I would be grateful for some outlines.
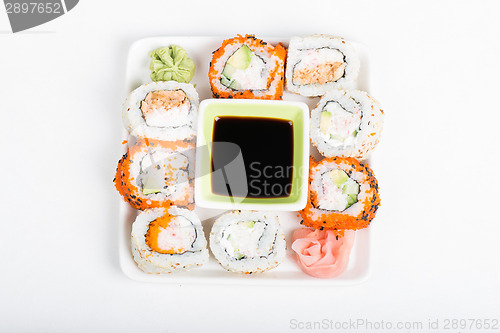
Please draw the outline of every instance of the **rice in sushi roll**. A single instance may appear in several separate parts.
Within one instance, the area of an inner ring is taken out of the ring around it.
[[[341,236],[344,229],[359,229],[366,228],[373,219],[380,204],[380,199],[378,191],[378,183],[371,169],[354,158],[344,158],[335,157],[324,159],[318,163],[311,159],[310,164],[309,191],[309,199],[305,208],[299,212],[303,219],[302,223],[306,226],[322,230],[324,229],[337,230]]]
[[[334,90],[327,93],[321,99],[315,109],[311,111],[310,131],[311,141],[318,149],[321,154],[326,157],[331,157],[335,156],[348,157],[363,158],[378,144],[383,125],[384,113],[377,101],[370,96],[365,92],[357,90]]]
[[[181,141],[169,142],[145,139],[137,141],[119,161],[114,181],[116,189],[133,208],[143,210],[149,208],[167,207],[171,205],[183,206],[192,209],[194,205],[193,186],[195,155],[194,143]]]
[[[284,235],[277,216],[269,212],[247,211],[233,211],[223,215],[216,220],[212,228],[210,236],[210,248],[215,257],[225,269],[232,272],[248,274],[259,273],[269,270],[277,266],[284,260],[286,247]]]
[[[153,274],[168,273],[185,270],[203,265],[208,261],[207,243],[205,238],[200,220],[194,212],[173,206],[168,209],[164,208],[150,209],[140,212],[132,226],[131,241],[131,246],[133,257],[139,268],[147,273]]]
[[[288,50],[286,76],[286,88],[290,91],[305,96],[320,96],[333,89],[347,89],[353,87],[358,75],[360,66],[359,59],[355,50],[350,43],[342,38],[325,35],[313,35],[301,38],[297,36],[291,39]]]
[[[284,87],[284,70],[286,54],[286,49],[280,44],[273,46],[251,35],[244,36],[239,36],[224,41],[221,47],[214,52],[209,71],[209,79],[213,96],[217,98],[265,99],[281,99]]]
[[[138,138],[148,138],[167,141],[188,140],[194,139],[196,132],[196,124],[199,100],[198,94],[193,85],[186,83],[181,83],[173,81],[161,81],[144,84],[132,91],[125,102],[122,113],[124,125],[130,134]]]

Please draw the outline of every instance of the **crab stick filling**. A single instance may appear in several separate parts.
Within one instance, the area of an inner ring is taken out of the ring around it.
[[[153,251],[164,254],[180,254],[189,250],[196,239],[196,232],[191,222],[182,216],[178,216],[164,215],[151,222],[146,235],[146,243],[150,248]]]
[[[349,100],[347,105],[342,105],[338,102],[334,101],[330,101],[326,103],[320,115],[320,133],[323,140],[333,146],[346,146],[353,145],[360,128],[362,113],[360,105],[353,100]]]
[[[292,80],[295,85],[320,84],[324,84],[328,82],[334,82],[340,79],[344,74],[346,65],[344,61],[344,55],[339,50],[327,48],[320,49],[314,49],[304,50],[302,59],[295,65]]]

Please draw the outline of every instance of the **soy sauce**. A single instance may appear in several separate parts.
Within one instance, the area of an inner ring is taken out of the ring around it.
[[[211,173],[212,191],[215,194],[237,197],[258,198],[279,198],[288,197],[292,186],[293,164],[293,121],[273,118],[221,116],[215,118],[213,127]],[[245,170],[230,170],[227,163],[238,165],[235,159],[237,154],[237,147],[241,153]],[[244,182],[243,177],[234,177],[235,174],[246,175],[247,194],[238,190],[234,183],[240,181]],[[223,142],[233,143],[236,149],[230,149],[224,148]],[[216,176],[215,171],[221,169],[224,173],[224,177]],[[231,153],[227,150],[236,150]]]

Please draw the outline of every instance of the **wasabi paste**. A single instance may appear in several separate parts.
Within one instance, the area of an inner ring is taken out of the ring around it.
[[[163,47],[150,52],[149,54],[152,59],[149,67],[151,71],[151,79],[154,81],[176,81],[182,83],[189,83],[193,78],[195,71],[195,65],[193,60],[189,58],[187,52],[182,48],[176,45],[172,45],[169,47]]]

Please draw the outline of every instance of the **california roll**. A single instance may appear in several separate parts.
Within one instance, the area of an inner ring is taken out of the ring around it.
[[[202,265],[208,262],[208,256],[207,244],[200,220],[194,212],[176,207],[150,209],[140,212],[132,226],[131,241],[131,248],[134,260],[142,271],[152,274],[170,273],[176,271],[188,270]]]
[[[196,134],[196,123],[198,110],[199,100],[198,94],[192,84],[175,82],[176,81],[162,81],[148,83],[140,86],[131,93],[125,102],[122,113],[124,125],[130,134],[138,138],[148,138],[166,141],[191,140],[195,138]]]
[[[305,208],[299,212],[303,219],[302,225],[322,230],[326,229],[335,230],[339,235],[343,234],[344,229],[356,230],[366,228],[374,218],[380,204],[380,199],[378,191],[378,183],[371,169],[366,165],[353,158],[344,158],[334,157],[325,159],[318,163],[311,159],[310,164],[309,189],[309,200]]]
[[[340,89],[353,88],[359,72],[360,63],[356,51],[349,42],[339,37],[324,35],[314,35],[305,37],[295,37],[291,39],[288,50],[286,76],[286,88],[290,91],[305,96],[320,96],[333,89]]]
[[[245,274],[260,273],[271,269],[277,266],[284,260],[286,245],[284,235],[277,216],[271,212],[248,211],[241,211],[237,210],[223,215],[216,220],[212,228],[210,236],[210,248],[215,257],[225,269],[232,272]]]
[[[384,113],[377,101],[370,96],[365,92],[357,90],[334,90],[327,93],[321,99],[315,109],[311,110],[310,131],[311,141],[318,149],[321,154],[326,157],[340,156],[341,157],[352,157],[363,159],[378,143],[383,127]]]
[[[281,99],[284,86],[284,70],[286,54],[286,49],[280,44],[274,46],[262,40],[256,38],[252,35],[246,35],[245,37],[239,36],[224,41],[221,47],[214,52],[209,71],[209,79],[213,96],[217,98],[270,99]]]

